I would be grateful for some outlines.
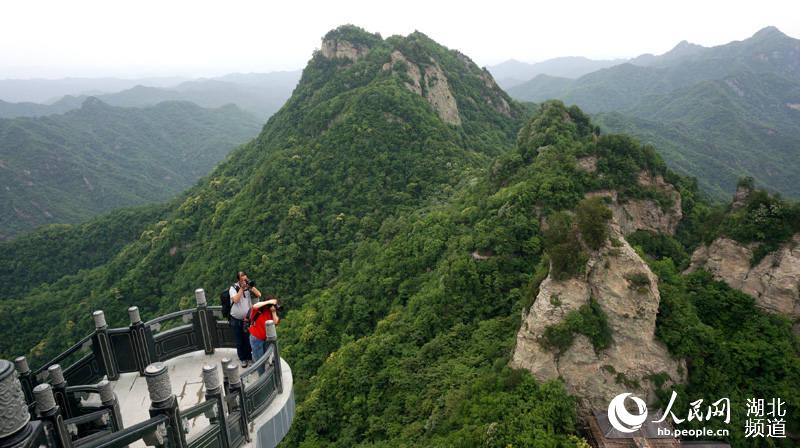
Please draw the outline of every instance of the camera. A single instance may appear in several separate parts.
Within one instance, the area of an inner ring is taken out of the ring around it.
[[[247,283],[247,285],[248,289],[256,286],[256,284],[255,280],[249,280]]]

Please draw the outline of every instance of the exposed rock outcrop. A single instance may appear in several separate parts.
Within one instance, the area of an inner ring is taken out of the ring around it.
[[[433,60],[421,69],[419,65],[410,61],[399,51],[395,50],[391,55],[391,61],[384,64],[383,70],[391,70],[400,63],[406,68],[406,73],[409,79],[405,84],[408,89],[417,94],[424,97],[431,105],[444,122],[455,125],[461,125],[461,120],[456,101],[449,86],[446,75],[439,65]]]
[[[667,375],[671,381],[682,381],[685,370],[684,361],[673,359],[664,345],[654,337],[655,325],[660,299],[656,278],[647,265],[625,240],[618,225],[612,224],[611,236],[617,244],[609,242],[597,252],[591,254],[584,278],[555,281],[549,276],[542,282],[536,300],[524,317],[512,359],[512,366],[529,369],[538,380],[562,377],[569,392],[580,397],[584,405],[604,410],[611,398],[622,392],[633,392],[651,402],[655,399],[655,377]],[[542,342],[546,329],[563,321],[567,314],[590,302],[590,298],[595,299],[607,318],[614,339],[609,348],[596,352],[588,337],[578,334],[569,348],[559,354],[543,347]]]
[[[494,108],[497,112],[509,117],[511,116],[511,107],[507,100],[501,95],[496,95],[494,99],[488,96],[484,98],[487,104]],[[486,87],[493,92],[500,92],[501,90],[489,72],[485,68],[481,72],[480,77]]]
[[[361,46],[342,39],[327,39],[322,42],[320,51],[322,55],[329,59],[340,58],[348,59],[354,62],[362,58],[368,54],[369,48],[365,46]]]
[[[755,266],[750,266],[753,254],[751,245],[746,245],[725,237],[716,238],[709,246],[703,245],[694,251],[688,272],[700,269],[706,269],[717,279],[754,297],[758,306],[770,312],[783,314],[794,320],[800,319],[800,233],[796,235],[778,250],[767,255]],[[794,328],[799,329],[797,323]]]
[[[753,192],[753,188],[750,186],[742,184],[738,185],[733,198],[732,204],[732,208],[735,209],[743,207],[747,202],[747,200],[752,192]]]
[[[638,183],[642,186],[655,189],[669,197],[671,201],[671,207],[663,208],[656,200],[630,198],[622,200],[618,196],[617,192],[612,190],[603,190],[587,193],[586,197],[602,196],[608,198],[610,202],[608,206],[612,211],[615,221],[619,226],[623,235],[627,235],[637,230],[642,230],[673,235],[682,217],[682,207],[680,193],[660,175],[654,176],[644,171],[639,174]]]
[[[597,165],[597,157],[593,156],[588,156],[584,157],[576,159],[576,169],[590,173],[595,173],[597,168],[596,163]]]

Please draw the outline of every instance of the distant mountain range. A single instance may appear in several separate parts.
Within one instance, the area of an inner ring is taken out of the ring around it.
[[[535,63],[527,63],[512,59],[496,65],[487,67],[499,85],[505,89],[509,89],[525,82],[539,75],[544,75],[568,78],[576,78],[600,69],[624,63],[625,59],[603,60],[593,60],[583,57],[560,57]]]
[[[95,95],[119,91],[131,88],[137,85],[143,85],[155,87],[172,87],[189,80],[189,78],[181,77],[154,77],[125,79],[119,78],[87,78],[73,77],[58,79],[0,79],[0,99],[11,103],[27,102],[49,104],[67,95]]]
[[[163,101],[189,101],[203,107],[217,108],[228,104],[233,104],[263,120],[273,114],[288,98],[299,79],[300,71],[285,71],[260,74],[231,74],[220,77],[188,80],[169,85],[165,81],[150,83],[149,79],[133,85],[124,80],[108,81],[100,78],[95,85],[88,78],[77,84],[68,80],[10,80],[0,81],[0,118],[9,118],[25,116],[40,116],[65,112],[79,107],[88,96],[87,94],[68,94],[49,104],[30,102],[10,102],[6,99],[18,97],[9,93],[7,86],[12,85],[26,91],[39,87],[49,92],[62,91],[68,87],[75,89],[82,87],[86,90],[108,92],[90,94],[110,105],[125,107],[138,107],[155,105]],[[114,86],[125,86],[115,91],[107,91]]]
[[[142,108],[118,108],[90,96],[79,108],[60,115],[0,119],[0,241],[43,224],[81,222],[95,215],[115,208],[170,199],[206,174],[234,148],[255,136],[263,122],[232,105],[216,109],[206,109],[188,102],[163,102],[155,106]]]
[[[793,197],[800,197],[800,187],[794,179],[800,167],[800,40],[787,36],[772,26],[761,30],[748,39],[710,48],[683,42],[662,56],[642,55],[626,63],[595,71],[575,79],[541,75],[507,90],[511,96],[520,100],[540,102],[554,97],[594,113],[602,113],[596,118],[607,130],[628,132],[656,145],[667,161],[678,170],[696,177],[705,190],[721,200],[734,190],[737,177],[747,174],[754,176],[759,184]]]

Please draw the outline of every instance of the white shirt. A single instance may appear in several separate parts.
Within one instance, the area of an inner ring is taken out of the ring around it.
[[[231,316],[242,321],[249,317],[251,307],[252,307],[250,290],[245,290],[237,304],[231,299]],[[237,294],[235,287],[231,286],[229,290],[229,294],[231,298]]]

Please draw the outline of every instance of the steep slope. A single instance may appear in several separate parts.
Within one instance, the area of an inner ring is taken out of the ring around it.
[[[284,352],[299,372],[314,371],[314,377],[301,382],[296,418],[287,446],[581,446],[575,437],[576,403],[606,407],[594,385],[606,393],[649,390],[648,398],[663,409],[673,389],[680,394],[679,410],[698,397],[730,396],[734,410],[729,441],[738,447],[748,445],[743,435],[745,396],[787,396],[793,410],[800,401],[794,384],[800,379],[800,350],[786,323],[760,312],[739,292],[724,289],[703,276],[682,277],[666,255],[654,262],[639,246],[686,254],[677,238],[689,238],[708,211],[691,183],[667,171],[653,151],[624,136],[601,136],[579,110],[548,102],[521,132],[517,151],[500,157],[486,174],[475,178],[443,204],[386,221],[379,241],[365,242],[344,267],[338,284],[322,290],[286,321],[280,337],[291,342]],[[570,298],[549,294],[556,283],[581,283],[586,275],[596,295],[584,301],[552,334],[553,348],[573,342],[559,362],[564,383],[553,375],[538,385],[525,369],[508,369],[521,353],[520,335],[529,332],[537,307],[571,306]],[[680,193],[681,224],[645,217],[631,221],[663,233],[636,232],[622,237],[599,196],[582,205],[586,193],[616,190],[617,205],[649,200],[668,217],[675,209],[669,198]],[[792,417],[786,427],[798,427],[800,418]],[[596,254],[587,245],[602,243]],[[563,275],[577,279],[555,281]],[[635,252],[625,240],[635,241]]]
[[[46,303],[68,302],[113,288],[119,292],[112,301],[92,299],[48,315],[54,322],[81,321],[86,307],[122,308],[136,302],[146,313],[177,308],[179,299],[201,284],[211,291],[226,284],[232,270],[246,268],[275,292],[298,301],[308,292],[336,280],[339,264],[348,259],[359,242],[374,236],[387,216],[427,203],[468,179],[470,171],[486,166],[488,156],[509,149],[526,112],[496,86],[489,75],[460,53],[443,48],[420,33],[385,40],[354,27],[343,27],[326,35],[321,50],[314,55],[290,101],[267,124],[258,138],[235,152],[208,177],[172,204],[172,211],[104,265],[58,282],[44,294]],[[34,351],[36,355],[52,354],[87,327],[54,326]],[[24,352],[30,350],[22,340],[4,341],[0,353]],[[401,53],[407,62],[391,64],[396,53]],[[22,334],[36,329],[18,321]],[[420,72],[420,91],[415,90],[415,72]],[[338,54],[324,52],[329,47],[339,48]]]
[[[107,263],[40,287],[23,298],[0,301],[0,313],[18,318],[0,321],[0,333],[16,336],[0,339],[0,353],[18,354],[28,350],[37,359],[51,354],[91,329],[90,311],[102,307],[112,325],[125,322],[125,306],[139,304],[144,316],[193,305],[192,290],[200,285],[211,292],[226,285],[235,269],[246,268],[265,290],[282,295],[290,309],[280,327],[282,353],[292,365],[298,407],[286,446],[587,446],[578,432],[576,401],[559,378],[538,383],[528,370],[508,367],[523,317],[536,301],[546,277],[579,276],[592,251],[602,246],[614,257],[607,221],[647,206],[647,213],[625,220],[626,257],[647,280],[643,312],[652,319],[658,277],[659,310],[654,331],[676,359],[686,359],[687,384],[677,385],[685,409],[687,397],[732,396],[734,409],[745,409],[744,396],[785,396],[792,415],[800,402],[798,348],[785,322],[761,314],[756,308],[712,282],[692,277],[690,286],[666,257],[653,261],[640,247],[684,254],[709,211],[693,183],[670,172],[653,150],[624,135],[603,135],[581,110],[555,102],[543,104],[525,125],[525,111],[496,88],[491,78],[459,53],[445,49],[418,33],[384,39],[348,25],[327,34],[292,97],[256,140],[234,152],[217,170],[190,190]],[[590,306],[578,332],[596,343],[600,354],[629,336]],[[730,428],[740,437],[745,422],[736,414]],[[606,304],[634,305],[610,294]],[[623,283],[606,282],[597,274],[594,284],[609,287]],[[624,281],[644,286],[640,274]],[[55,323],[43,336],[41,320]],[[628,387],[620,376],[620,392]],[[758,350],[743,350],[745,342]]]
[[[753,190],[753,178],[747,178],[740,181],[733,202],[725,213],[718,213],[711,222],[711,230],[704,237],[704,242],[693,252],[687,272],[702,270],[708,271],[717,279],[752,296],[759,307],[767,311],[785,316],[794,323],[796,332],[800,330],[800,252],[797,247],[800,242],[800,204],[785,201],[778,197],[771,196],[766,192]]]
[[[94,215],[116,208],[170,199],[204,175],[234,147],[250,138],[258,129],[258,121],[233,106],[212,110],[204,109],[189,103],[165,103],[147,109],[127,109],[111,107],[94,98],[85,101],[81,109],[49,117],[0,120],[0,195],[0,241],[43,224],[81,222]]]
[[[486,174],[477,176],[442,204],[384,222],[380,240],[363,244],[335,286],[323,289],[287,320],[282,333],[283,341],[292,341],[284,353],[293,360],[297,372],[312,371],[317,375],[304,384],[295,425],[287,443],[292,446],[314,443],[333,446],[504,446],[575,445],[575,400],[566,396],[557,375],[538,386],[527,371],[508,369],[521,314],[545,284],[539,285],[549,272],[544,250],[556,252],[542,235],[540,219],[577,206],[588,191],[618,190],[620,201],[662,197],[653,186],[636,183],[639,169],[668,174],[653,152],[622,136],[597,136],[587,117],[576,108],[567,109],[561,103],[547,103],[521,131],[517,151],[503,155]],[[596,173],[586,173],[578,162],[586,157],[597,157]],[[649,305],[652,340],[658,302]],[[662,344],[661,356],[670,358]]]
[[[549,274],[541,284],[532,306],[524,316],[512,357],[512,366],[529,369],[539,381],[562,377],[569,392],[579,397],[584,409],[602,409],[624,386],[653,403],[657,400],[656,392],[666,382],[682,383],[685,367],[681,359],[673,359],[662,342],[656,340],[656,319],[660,302],[657,278],[645,262],[632,248],[626,239],[629,234],[640,231],[673,235],[683,216],[683,202],[679,189],[691,194],[684,181],[667,171],[656,155],[630,141],[613,136],[594,138],[591,143],[583,141],[588,136],[576,133],[550,147],[538,148],[537,153],[559,151],[576,157],[576,171],[581,174],[585,199],[578,204],[575,215],[559,212],[543,219],[545,247],[549,255]],[[563,117],[553,114],[550,120],[535,126],[534,141],[542,131],[564,126],[561,122],[577,120],[580,115],[572,114]],[[546,142],[536,141],[536,147]]]
[[[792,197],[800,197],[800,188],[795,181],[798,164],[796,148],[800,147],[800,94],[800,83],[768,74],[759,75],[745,72],[728,76],[723,79],[703,82],[665,95],[647,97],[646,101],[636,107],[619,113],[600,114],[596,117],[602,127],[615,132],[627,132],[638,136],[644,141],[658,146],[669,164],[682,172],[697,177],[702,187],[717,199],[723,200],[732,194],[738,177],[752,175],[759,184]]]
[[[4,287],[0,292],[0,300],[22,296],[28,292],[46,284],[54,282],[67,275],[73,275],[84,269],[89,269],[106,263],[126,245],[138,239],[143,231],[154,222],[158,221],[168,210],[168,204],[152,204],[136,207],[123,208],[97,217],[81,224],[54,224],[41,226],[32,231],[8,241],[0,241],[0,282]]]

